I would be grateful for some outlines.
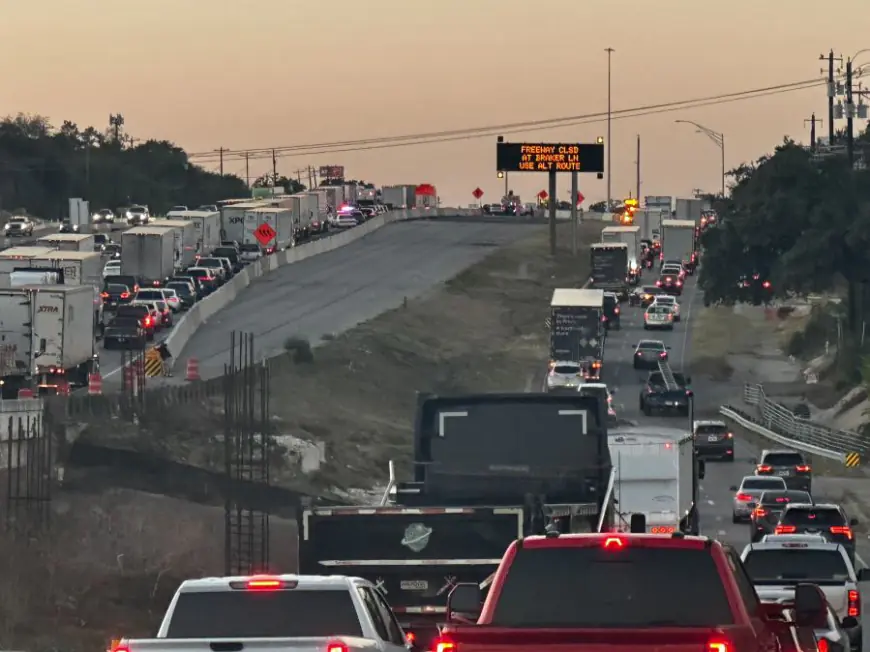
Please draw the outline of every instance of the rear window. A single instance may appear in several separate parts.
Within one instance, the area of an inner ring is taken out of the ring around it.
[[[728,433],[727,427],[723,425],[699,425],[696,429],[696,433],[701,435],[718,434]]]
[[[233,260],[237,257],[237,252],[235,248],[225,247],[221,247],[214,250],[213,256],[218,257],[224,257]]]
[[[256,638],[362,636],[361,628],[349,592],[345,590],[285,590],[281,591],[230,591],[181,593],[172,614],[167,634],[168,638],[239,639]]]
[[[141,290],[136,293],[136,300],[153,300],[162,298],[162,292],[158,290]]]
[[[182,283],[172,283],[167,286],[168,289],[172,289],[176,294],[181,295],[186,295],[191,294],[191,290],[189,285]]]
[[[733,618],[719,574],[709,551],[659,548],[629,548],[606,550],[598,547],[576,548],[527,549],[518,551],[508,573],[493,616],[492,625],[510,627],[598,628],[647,627],[713,627],[733,624]]]
[[[554,372],[558,374],[579,374],[581,370],[579,366],[573,365],[556,365],[553,369]]]
[[[753,478],[745,479],[741,485],[742,489],[747,490],[772,489],[784,487],[784,481],[780,478],[760,478]]]
[[[841,526],[846,524],[845,520],[838,510],[832,509],[822,509],[815,508],[811,509],[790,509],[784,512],[781,518],[781,523],[790,525],[810,527],[818,527]]]
[[[775,466],[798,466],[806,464],[803,457],[800,453],[785,452],[780,453],[772,453],[765,455],[762,462],[766,465]]]
[[[112,293],[120,293],[129,292],[128,287],[124,285],[114,284],[109,284],[107,287],[107,292]]]
[[[839,550],[817,550],[805,548],[751,551],[743,563],[753,582],[777,581],[830,580],[849,580],[849,572],[843,557]]]
[[[604,295],[603,300],[604,306],[608,308],[612,308],[618,305],[618,298],[614,296],[610,295]]]
[[[260,252],[260,247],[256,244],[244,244],[240,246],[240,251],[255,252]]]
[[[809,493],[801,491],[767,491],[762,494],[760,504],[773,506],[780,505],[785,505],[789,503],[813,503],[812,499]]]

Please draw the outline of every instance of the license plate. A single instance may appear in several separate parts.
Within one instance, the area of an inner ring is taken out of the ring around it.
[[[400,581],[400,589],[404,590],[413,591],[424,591],[428,589],[428,581],[422,580],[410,580],[406,581]]]
[[[787,471],[780,471],[776,474],[781,477],[786,477],[790,475],[790,472],[786,470]]]
[[[718,440],[718,436],[716,435],[709,435],[708,437],[708,441],[711,442],[719,441]]]

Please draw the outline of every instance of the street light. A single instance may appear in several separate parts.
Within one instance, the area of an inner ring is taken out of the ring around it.
[[[725,161],[724,138],[724,134],[713,130],[698,123],[687,120],[675,120],[675,123],[682,124],[689,124],[697,128],[698,132],[705,135],[719,147],[721,152],[721,194],[724,201],[726,194],[726,174]]]
[[[507,173],[503,171],[500,171],[496,174],[499,179],[504,178],[504,194],[506,198],[508,194],[508,177]]]
[[[607,210],[610,210],[612,196],[611,191],[611,154],[612,148],[611,127],[612,115],[611,92],[612,88],[611,67],[611,63],[612,55],[616,49],[609,47],[604,49],[607,54],[607,140],[606,144],[607,150]]]

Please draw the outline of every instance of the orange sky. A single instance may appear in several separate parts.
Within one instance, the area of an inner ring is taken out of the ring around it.
[[[613,47],[613,109],[617,109],[745,90],[813,78],[819,74],[818,54],[831,48],[848,55],[870,45],[870,1],[842,0],[831,6],[808,0],[732,0],[726,3],[652,0],[357,0],[260,0],[256,3],[225,0],[40,0],[1,0],[0,60],[4,61],[0,97],[0,113],[28,112],[103,127],[110,113],[123,113],[131,135],[173,140],[190,152],[332,142],[595,113],[606,109],[606,47]],[[718,189],[719,154],[713,143],[674,119],[692,119],[726,134],[726,163],[731,166],[769,151],[786,134],[809,139],[804,121],[814,111],[827,122],[823,89],[613,122],[613,195],[622,197],[634,188],[635,138],[642,137],[642,194],[686,195],[693,188]],[[495,137],[391,149],[280,158],[279,171],[286,174],[306,165],[344,164],[349,174],[381,184],[431,182],[446,203],[467,204],[476,185],[485,191],[484,201],[500,198],[503,187],[495,175]],[[510,141],[589,142],[607,132],[603,122],[509,136]],[[516,174],[510,187],[529,199],[547,184],[545,174]],[[591,201],[605,197],[605,182],[581,176],[580,188]],[[226,171],[244,174],[243,161],[227,160]],[[567,194],[571,177],[562,175],[560,194]],[[251,171],[264,172],[267,163],[257,160]],[[870,51],[857,60],[870,62]]]

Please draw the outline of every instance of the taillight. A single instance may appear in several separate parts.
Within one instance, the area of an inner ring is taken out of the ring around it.
[[[796,532],[796,526],[790,525],[776,525],[774,533],[778,535],[781,534],[792,534]]]
[[[144,318],[143,322],[145,326],[149,326],[152,325],[153,320],[152,319],[150,316]]]
[[[760,473],[768,473],[772,472],[772,466],[764,465],[758,465],[757,468],[757,472]]]
[[[618,315],[619,313],[620,315],[620,307],[619,309],[618,307],[614,309],[614,313]]]
[[[656,281],[656,285],[657,287],[661,287],[661,281]]]
[[[332,642],[328,643],[326,648],[326,652],[348,652],[348,646],[343,643],[344,642]]]
[[[434,643],[433,648],[433,652],[456,652],[457,647],[454,642],[444,638],[438,638]]]
[[[130,651],[129,647],[125,646],[118,646],[113,648],[112,647],[112,652],[130,652]]]
[[[753,515],[756,517],[763,517],[767,515],[768,511],[763,508],[759,507],[754,510]]]
[[[412,632],[406,632],[406,641],[409,645],[413,646],[416,642],[416,635]]]
[[[678,280],[676,283],[677,286],[680,287],[682,286],[682,282]]]
[[[128,292],[122,292],[120,296],[121,299],[126,299],[130,297],[130,293]]]
[[[280,579],[264,578],[252,578],[247,581],[245,586],[247,590],[275,590],[283,587]]]
[[[621,549],[625,547],[625,542],[621,537],[610,536],[605,539],[602,546],[606,549]]]
[[[659,357],[663,359],[667,357],[667,352],[661,352]]]
[[[800,465],[796,467],[796,471],[798,472],[802,472],[806,473],[811,471],[811,467],[808,465]]]
[[[109,295],[107,292],[102,292],[100,296],[101,296],[102,299],[106,299],[110,296]]]
[[[736,499],[741,502],[747,502],[751,501],[752,497],[748,494],[743,493],[739,493],[736,495]]]
[[[861,613],[861,604],[859,591],[855,590],[848,590],[848,616],[855,617],[859,617]]]
[[[765,289],[769,289],[771,288],[771,284],[769,281],[765,281],[762,283],[762,287]]]
[[[851,527],[847,526],[831,526],[830,529],[831,534],[846,536],[850,541],[853,537],[853,533]]]
[[[733,439],[733,433],[729,432],[726,434],[726,438],[729,439]]]
[[[711,639],[707,645],[707,652],[733,652],[733,648],[730,642],[723,639]]]

